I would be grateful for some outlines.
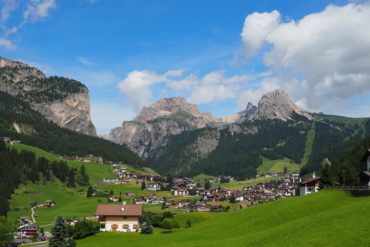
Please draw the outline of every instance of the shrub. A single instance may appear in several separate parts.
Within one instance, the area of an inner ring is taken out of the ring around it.
[[[95,234],[99,232],[99,223],[95,221],[86,220],[82,220],[82,221],[77,222],[72,229],[72,234],[74,238],[79,239],[89,236],[95,235]]]

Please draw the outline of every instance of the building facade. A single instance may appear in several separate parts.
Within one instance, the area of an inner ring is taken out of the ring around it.
[[[102,204],[97,207],[95,215],[98,217],[100,225],[100,231],[119,232],[136,232],[140,231],[140,224],[139,220],[142,215],[143,211],[143,205],[122,205]]]

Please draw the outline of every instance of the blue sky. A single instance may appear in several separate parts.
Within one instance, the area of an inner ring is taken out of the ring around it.
[[[80,80],[89,87],[93,120],[100,134],[108,133],[110,129],[135,116],[142,106],[152,103],[162,97],[181,96],[198,105],[202,111],[209,111],[218,116],[224,116],[239,111],[245,107],[248,101],[257,103],[260,96],[267,91],[277,88],[285,89],[295,102],[309,110],[354,116],[370,116],[369,95],[370,86],[369,73],[370,56],[362,54],[359,49],[368,50],[369,31],[365,28],[370,25],[368,2],[361,1],[287,0],[281,1],[197,0],[176,1],[130,0],[125,1],[105,0],[0,0],[1,10],[0,55],[12,59],[21,60],[38,67],[48,75],[61,75]],[[348,57],[357,62],[346,67]],[[347,17],[354,20],[340,24]]]

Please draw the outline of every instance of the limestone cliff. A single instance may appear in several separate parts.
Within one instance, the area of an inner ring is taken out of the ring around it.
[[[268,93],[263,95],[258,104],[257,108],[253,117],[254,120],[267,119],[279,119],[285,121],[292,118],[294,113],[305,117],[311,120],[312,118],[311,114],[302,109],[292,102],[289,97],[287,93],[281,90],[276,90]]]
[[[122,126],[114,128],[110,133],[109,139],[116,143],[127,145],[130,149],[143,158],[147,158],[153,155],[155,151],[166,145],[168,138],[173,135],[181,134],[182,132],[206,127],[208,123],[213,119],[212,115],[208,113],[204,114],[200,113],[196,106],[187,102],[182,98],[166,98],[160,100],[153,104],[143,109],[133,121],[127,121],[123,122]]]
[[[23,100],[29,103],[32,108],[40,113],[47,119],[65,128],[82,133],[95,136],[96,132],[95,128],[91,121],[89,96],[87,87],[77,81],[61,77],[47,77],[39,70],[24,63],[13,61],[0,57],[0,90],[14,96],[18,96]]]

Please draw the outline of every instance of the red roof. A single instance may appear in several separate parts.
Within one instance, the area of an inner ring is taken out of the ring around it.
[[[101,204],[97,207],[95,215],[98,216],[141,216],[143,211],[143,206],[141,205],[119,205],[105,204]]]

